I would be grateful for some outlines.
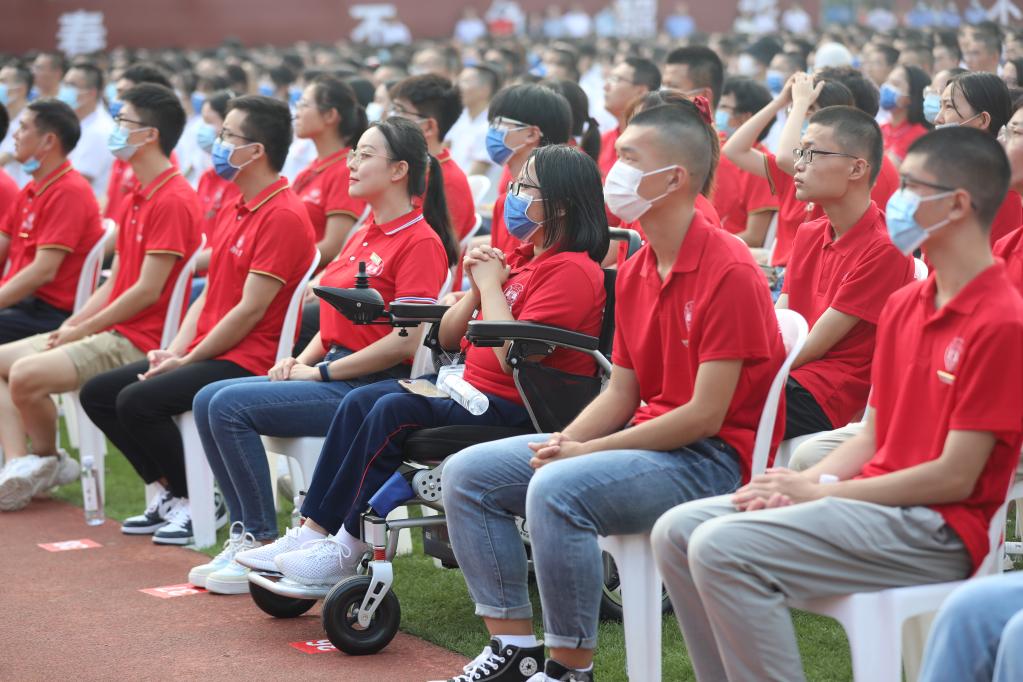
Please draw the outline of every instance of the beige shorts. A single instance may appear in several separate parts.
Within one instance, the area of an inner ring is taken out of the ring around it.
[[[80,387],[90,379],[102,373],[145,359],[145,354],[134,346],[126,337],[115,331],[101,332],[57,348],[67,354],[75,367],[78,375],[78,386]],[[28,338],[27,340],[36,352],[47,351],[47,343],[50,333],[43,333]]]

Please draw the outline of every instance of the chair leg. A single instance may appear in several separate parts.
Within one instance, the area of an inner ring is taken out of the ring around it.
[[[214,497],[214,478],[206,458],[194,421],[193,413],[188,411],[177,418],[184,448],[187,484],[189,491],[189,501],[192,520],[194,543],[197,548],[207,547],[215,544],[216,536]]]
[[[902,621],[894,619],[886,609],[879,612],[875,609],[858,608],[860,604],[852,604],[846,616],[839,619],[847,634],[852,657],[853,677],[855,682],[902,682]]]
[[[623,608],[623,622],[626,635],[626,648],[628,677],[631,682],[658,682],[661,678],[661,581],[652,552],[649,534],[626,535],[603,537],[599,539],[601,548],[613,556],[618,572],[621,587]]]
[[[65,402],[70,406],[66,411],[66,415],[74,415],[79,444],[79,461],[85,456],[91,455],[98,474],[98,489],[101,499],[105,501],[105,470],[106,438],[102,431],[95,426],[82,407],[76,392],[67,396]]]

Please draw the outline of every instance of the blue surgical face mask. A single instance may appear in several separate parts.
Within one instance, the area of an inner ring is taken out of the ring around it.
[[[274,89],[272,85],[266,84],[260,84],[257,91],[259,95],[270,97],[272,97],[274,93]]]
[[[715,128],[729,137],[735,130],[729,123],[731,117],[729,113],[726,111],[720,109],[715,112]]]
[[[494,162],[499,165],[503,165],[522,145],[513,148],[507,145],[506,140],[506,135],[514,130],[521,130],[523,127],[508,129],[489,127],[486,138],[486,147],[489,155]]]
[[[109,106],[109,112],[111,116],[116,118],[120,112],[123,106],[123,102],[115,99],[110,101]]]
[[[77,109],[79,105],[79,92],[77,88],[73,86],[65,84],[61,84],[58,91],[57,98],[73,109]]]
[[[108,82],[104,89],[104,94],[105,98],[109,103],[113,103],[117,98],[117,91],[116,84],[112,82]]]
[[[200,114],[202,107],[206,100],[206,96],[200,92],[193,92],[190,97],[192,107],[195,113]]]
[[[888,201],[885,215],[887,228],[891,241],[903,255],[910,255],[925,242],[931,233],[943,227],[949,223],[951,219],[946,219],[928,227],[921,226],[917,221],[915,216],[920,204],[952,195],[954,192],[948,191],[922,198],[912,190],[903,188],[896,191]]]
[[[785,80],[784,74],[780,71],[771,69],[767,71],[766,75],[765,84],[771,94],[776,96],[782,92],[784,88]]]
[[[527,211],[532,202],[537,199],[524,197],[509,193],[506,196],[504,210],[504,220],[508,233],[519,241],[528,241],[542,225],[542,221],[537,222],[528,217]]]
[[[928,122],[933,124],[940,110],[940,96],[936,94],[927,94],[923,101],[923,111],[925,118]]]
[[[899,99],[904,95],[887,83],[883,83],[879,90],[879,105],[883,110],[890,111],[897,108]]]
[[[7,106],[9,102],[8,101],[8,87],[6,84],[0,83],[0,105]]]
[[[221,177],[229,181],[233,180],[244,166],[251,162],[251,160],[239,166],[234,165],[230,160],[232,155],[237,149],[241,149],[245,147],[252,146],[252,144],[241,147],[216,139],[213,144],[211,153],[214,170]]]
[[[133,133],[150,129],[148,127],[130,130],[119,125],[112,130],[107,141],[108,150],[117,158],[124,161],[129,160],[135,153],[142,143],[133,144],[129,142],[129,138]]]
[[[293,109],[297,104],[300,99],[301,99],[302,91],[300,88],[294,87],[288,89],[288,96],[289,104]]]
[[[200,148],[207,153],[211,153],[215,141],[218,133],[216,127],[204,122],[198,126],[196,134],[197,143]]]

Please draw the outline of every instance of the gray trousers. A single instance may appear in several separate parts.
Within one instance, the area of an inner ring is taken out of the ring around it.
[[[730,494],[686,503],[666,512],[657,522],[652,533],[653,550],[700,682],[768,680],[794,682],[805,678],[786,600],[815,598],[962,579],[971,573],[970,557],[961,541],[939,514],[925,507],[898,508],[834,498],[776,509],[738,514],[731,505]]]

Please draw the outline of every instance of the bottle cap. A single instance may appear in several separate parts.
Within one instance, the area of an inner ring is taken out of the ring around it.
[[[90,468],[94,467],[94,456],[90,455],[84,455],[81,459],[81,463],[83,467]]]

